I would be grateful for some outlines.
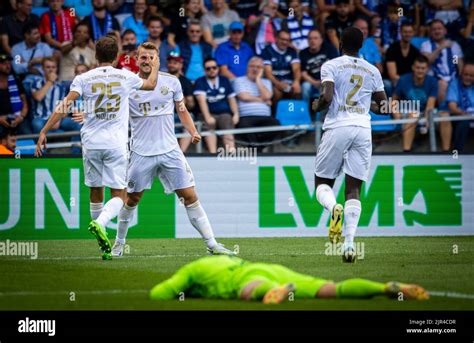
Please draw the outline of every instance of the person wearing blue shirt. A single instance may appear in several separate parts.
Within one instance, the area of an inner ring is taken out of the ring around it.
[[[278,102],[281,98],[301,98],[301,69],[300,62],[296,50],[289,47],[291,40],[289,31],[282,30],[278,32],[276,43],[267,46],[262,52],[261,56],[264,61],[264,67],[265,77],[272,82],[274,95],[273,102],[273,106],[276,106]]]
[[[216,60],[212,58],[207,58],[204,63],[206,76],[196,80],[193,93],[196,97],[202,115],[208,129],[213,130],[217,129],[226,130],[233,129],[239,121],[239,112],[235,93],[229,80],[225,76],[220,76]],[[217,153],[217,136],[208,136],[205,139],[210,153]],[[224,135],[223,140],[226,150],[233,151],[235,147],[234,139],[233,135]]]
[[[448,86],[448,91],[446,97],[446,101],[448,102],[449,110],[452,115],[472,115],[474,121],[474,63],[466,63],[463,68],[459,79],[453,79]],[[462,152],[469,133],[470,126],[473,121],[468,121],[459,121],[455,123],[454,132],[454,147],[458,152]]]
[[[364,37],[364,41],[362,47],[359,51],[359,56],[371,64],[375,66],[382,72],[382,57],[379,50],[377,45],[372,37],[368,37],[369,30],[369,26],[367,21],[362,18],[358,18],[354,23],[354,27],[356,27],[362,31]]]
[[[145,14],[147,7],[146,0],[135,0],[133,7],[134,11],[133,14],[126,18],[123,23],[122,26],[124,30],[130,29],[134,31],[137,37],[137,44],[141,44],[147,40],[149,35],[148,30],[144,22]]]
[[[220,44],[215,51],[215,57],[220,68],[220,74],[233,81],[236,77],[245,76],[248,62],[254,54],[253,50],[247,43],[242,41],[244,33],[244,26],[239,22],[232,22],[229,28],[230,32],[230,39],[226,42]]]
[[[429,65],[428,59],[424,55],[419,55],[415,60],[412,66],[412,73],[405,74],[400,77],[393,95],[393,99],[397,104],[402,100],[409,100],[410,109],[398,108],[393,108],[393,118],[400,119],[403,117],[416,118],[424,114],[426,118],[430,110],[434,110],[438,89],[437,80],[432,76],[428,75]],[[402,137],[403,148],[404,152],[411,152],[413,142],[415,135],[416,123],[403,124]],[[440,124],[442,136],[445,128]],[[403,109],[406,113],[401,113]]]

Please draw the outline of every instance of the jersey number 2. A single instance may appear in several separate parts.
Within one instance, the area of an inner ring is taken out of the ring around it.
[[[355,84],[355,85],[348,94],[346,98],[346,105],[351,106],[355,106],[357,105],[357,101],[352,101],[351,99],[359,90],[362,86],[362,83],[363,79],[361,75],[353,74],[352,76],[351,74],[350,82]]]

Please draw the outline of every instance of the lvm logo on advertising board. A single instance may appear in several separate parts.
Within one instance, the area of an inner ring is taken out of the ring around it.
[[[378,165],[373,172],[369,181],[363,184],[361,195],[362,210],[359,226],[368,226],[373,222],[374,214],[377,214],[377,226],[391,226],[400,225],[411,226],[415,225],[430,226],[462,226],[462,164],[451,165],[406,165],[401,167],[402,176],[400,181],[396,176],[398,165]],[[280,178],[285,178],[291,190],[292,200],[295,204],[305,226],[310,227],[318,227],[324,211],[317,201],[313,183],[307,185],[302,169],[298,166],[283,166],[281,171],[272,166],[260,167],[259,176],[259,221],[260,227],[298,227],[294,213],[276,211],[276,204],[288,202],[288,199],[280,196],[276,184],[283,182]],[[337,202],[344,203],[344,187],[342,184],[337,195]]]

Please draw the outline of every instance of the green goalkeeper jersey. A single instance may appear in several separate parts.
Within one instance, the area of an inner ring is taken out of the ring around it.
[[[167,300],[175,298],[182,292],[192,297],[215,298],[223,298],[227,299],[237,297],[240,286],[235,278],[238,270],[250,263],[234,256],[224,256],[210,256],[201,258],[182,267],[169,279],[155,286],[152,291],[153,298],[157,300]]]

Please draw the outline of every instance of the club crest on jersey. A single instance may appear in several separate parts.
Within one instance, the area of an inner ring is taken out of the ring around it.
[[[135,182],[131,180],[128,182],[128,188],[134,188],[135,184]]]
[[[169,91],[168,87],[164,86],[163,85],[160,89],[161,94],[165,96],[167,95]]]

